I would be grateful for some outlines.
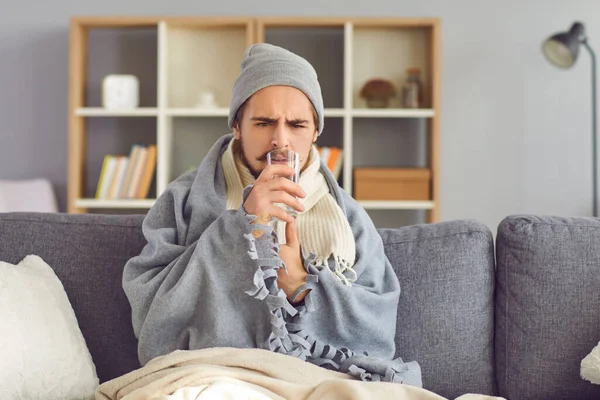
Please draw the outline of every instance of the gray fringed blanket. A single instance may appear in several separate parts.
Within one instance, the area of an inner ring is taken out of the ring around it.
[[[256,218],[242,210],[226,210],[226,186],[220,159],[233,135],[226,135],[217,141],[196,171],[185,174],[170,184],[149,212],[143,223],[143,232],[148,242],[140,254],[126,264],[123,277],[123,287],[132,307],[133,328],[139,341],[139,358],[143,366],[153,358],[175,351],[224,347],[265,349],[295,357],[326,368],[346,373],[366,381],[386,381],[421,386],[421,373],[418,363],[393,359],[395,351],[394,339],[400,287],[391,265],[384,253],[382,240],[365,211],[339,187],[325,165],[321,164],[321,171],[327,180],[332,194],[348,218],[356,241],[356,261],[354,267],[359,279],[350,286],[342,284],[328,268],[314,266],[312,257],[306,257],[305,265],[308,275],[306,286],[312,289],[301,304],[292,305],[277,286],[276,277],[282,262],[278,255],[278,240],[272,227],[249,223]],[[265,234],[255,239],[251,232],[264,229]]]

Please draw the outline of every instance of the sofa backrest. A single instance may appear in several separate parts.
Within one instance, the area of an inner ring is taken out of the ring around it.
[[[380,230],[387,254],[399,277],[402,292],[399,306],[396,337],[397,355],[406,361],[417,360],[422,367],[424,387],[446,397],[453,398],[465,393],[496,394],[493,349],[493,317],[494,263],[492,235],[486,226],[473,221],[457,221],[437,224],[412,226],[399,229]],[[36,254],[53,267],[66,290],[95,363],[100,380],[105,381],[138,368],[137,343],[131,325],[131,309],[121,286],[122,271],[127,260],[140,252],[145,243],[141,230],[142,216],[78,215],[17,213],[0,215],[0,260],[16,264],[28,254]]]
[[[467,393],[495,395],[496,389],[493,346],[494,340],[494,247],[492,234],[486,226],[476,221],[463,220],[430,224],[416,225],[390,230],[381,230],[386,252],[398,275],[401,286],[396,338],[397,346],[397,355],[406,360],[417,360],[422,369],[424,387],[447,398],[454,398]]]
[[[570,218],[526,215],[520,216],[515,215],[505,219],[498,227],[497,246],[496,353],[499,392],[501,396],[514,400],[528,399],[535,400],[585,400],[600,399],[600,386],[584,381],[580,376],[581,362],[600,341],[600,220],[591,218]]]

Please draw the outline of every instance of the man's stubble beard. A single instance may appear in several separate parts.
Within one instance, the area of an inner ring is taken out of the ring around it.
[[[255,171],[250,164],[246,156],[245,150],[245,146],[243,136],[240,131],[240,139],[238,140],[234,138],[233,149],[233,153],[239,157],[244,165],[246,166],[256,180],[262,171]],[[307,161],[301,169],[300,174],[307,168],[310,162],[311,156],[311,152],[309,152],[309,156]],[[256,161],[261,161],[262,159],[266,160],[266,153],[259,159]]]
[[[233,152],[235,156],[239,157],[242,162],[248,169],[256,180],[262,171],[255,171],[250,164],[245,154],[244,140],[242,135],[240,133],[240,139],[238,140],[234,139],[233,148]]]

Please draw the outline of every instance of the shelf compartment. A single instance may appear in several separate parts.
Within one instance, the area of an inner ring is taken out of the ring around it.
[[[353,129],[352,135],[353,145],[353,167],[383,167],[394,168],[405,167],[420,168],[431,167],[428,149],[429,139],[428,131],[430,124],[430,119],[402,118],[357,118],[352,121]]]
[[[165,26],[164,39],[160,42],[166,46],[163,50],[165,71],[162,75],[167,82],[162,82],[167,89],[166,98],[166,107],[175,108],[194,108],[198,104],[201,93],[208,91],[212,92],[216,103],[218,107],[227,107],[231,101],[231,89],[239,73],[242,59],[249,41],[247,24],[241,23],[237,25],[199,25],[171,24],[167,22]]]
[[[323,131],[314,144],[318,147],[335,147],[344,150],[343,131],[344,122],[342,117],[326,117]],[[344,187],[343,180],[343,166],[345,155],[346,154],[342,152],[341,164],[340,164],[337,178],[338,184],[342,187]],[[332,165],[332,166],[335,171],[336,167]]]
[[[274,22],[272,23],[267,22],[259,28],[259,32],[264,32],[264,42],[283,47],[306,59],[314,67],[319,78],[325,108],[343,108],[344,80],[344,24],[332,21],[330,26],[324,25],[309,25],[301,24],[294,26],[294,21],[289,21],[287,26],[282,26]]]
[[[85,157],[87,161],[86,166],[85,183],[83,194],[76,197],[95,198],[105,155],[129,156],[133,144],[156,144],[157,118],[144,116],[135,118],[112,117],[100,118],[89,118],[84,121],[87,134],[87,143]],[[153,177],[148,196],[156,198],[156,185]]]
[[[197,168],[212,147],[219,138],[224,135],[230,133],[227,124],[227,117],[222,117],[201,119],[190,117],[173,117],[169,123],[170,135],[172,138],[171,148],[168,155],[170,170],[168,174],[168,181],[171,181],[190,170]]]
[[[326,115],[324,123],[324,128],[323,132],[319,135],[315,144],[318,146],[333,146],[337,147],[342,148],[344,147],[343,136],[343,118],[339,117],[327,117]]]
[[[84,89],[84,106],[93,108],[102,106],[102,86],[105,76],[113,74],[124,74],[137,76],[139,83],[139,107],[157,107],[158,43],[158,25],[150,27],[124,27],[94,28],[89,30],[87,39],[88,43],[86,66],[86,77]]]
[[[367,108],[365,100],[360,97],[360,90],[367,81],[374,78],[381,78],[389,80],[393,83],[397,90],[396,96],[390,100],[390,109],[401,108],[402,86],[406,78],[406,72],[407,68],[418,67],[421,71],[421,79],[424,89],[424,101],[423,108],[428,108],[431,103],[431,95],[428,89],[430,85],[430,67],[429,56],[431,52],[431,28],[408,27],[385,25],[379,26],[354,24],[352,36],[352,96],[354,108]]]

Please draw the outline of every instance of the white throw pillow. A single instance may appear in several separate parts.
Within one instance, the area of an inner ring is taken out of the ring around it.
[[[40,399],[51,400],[92,399],[99,382],[95,367],[72,308],[62,284],[52,269],[39,256],[29,255],[16,265],[0,261],[0,391],[2,399]]]
[[[600,384],[600,341],[589,354],[582,360],[580,374],[583,379],[590,382],[594,384]]]

